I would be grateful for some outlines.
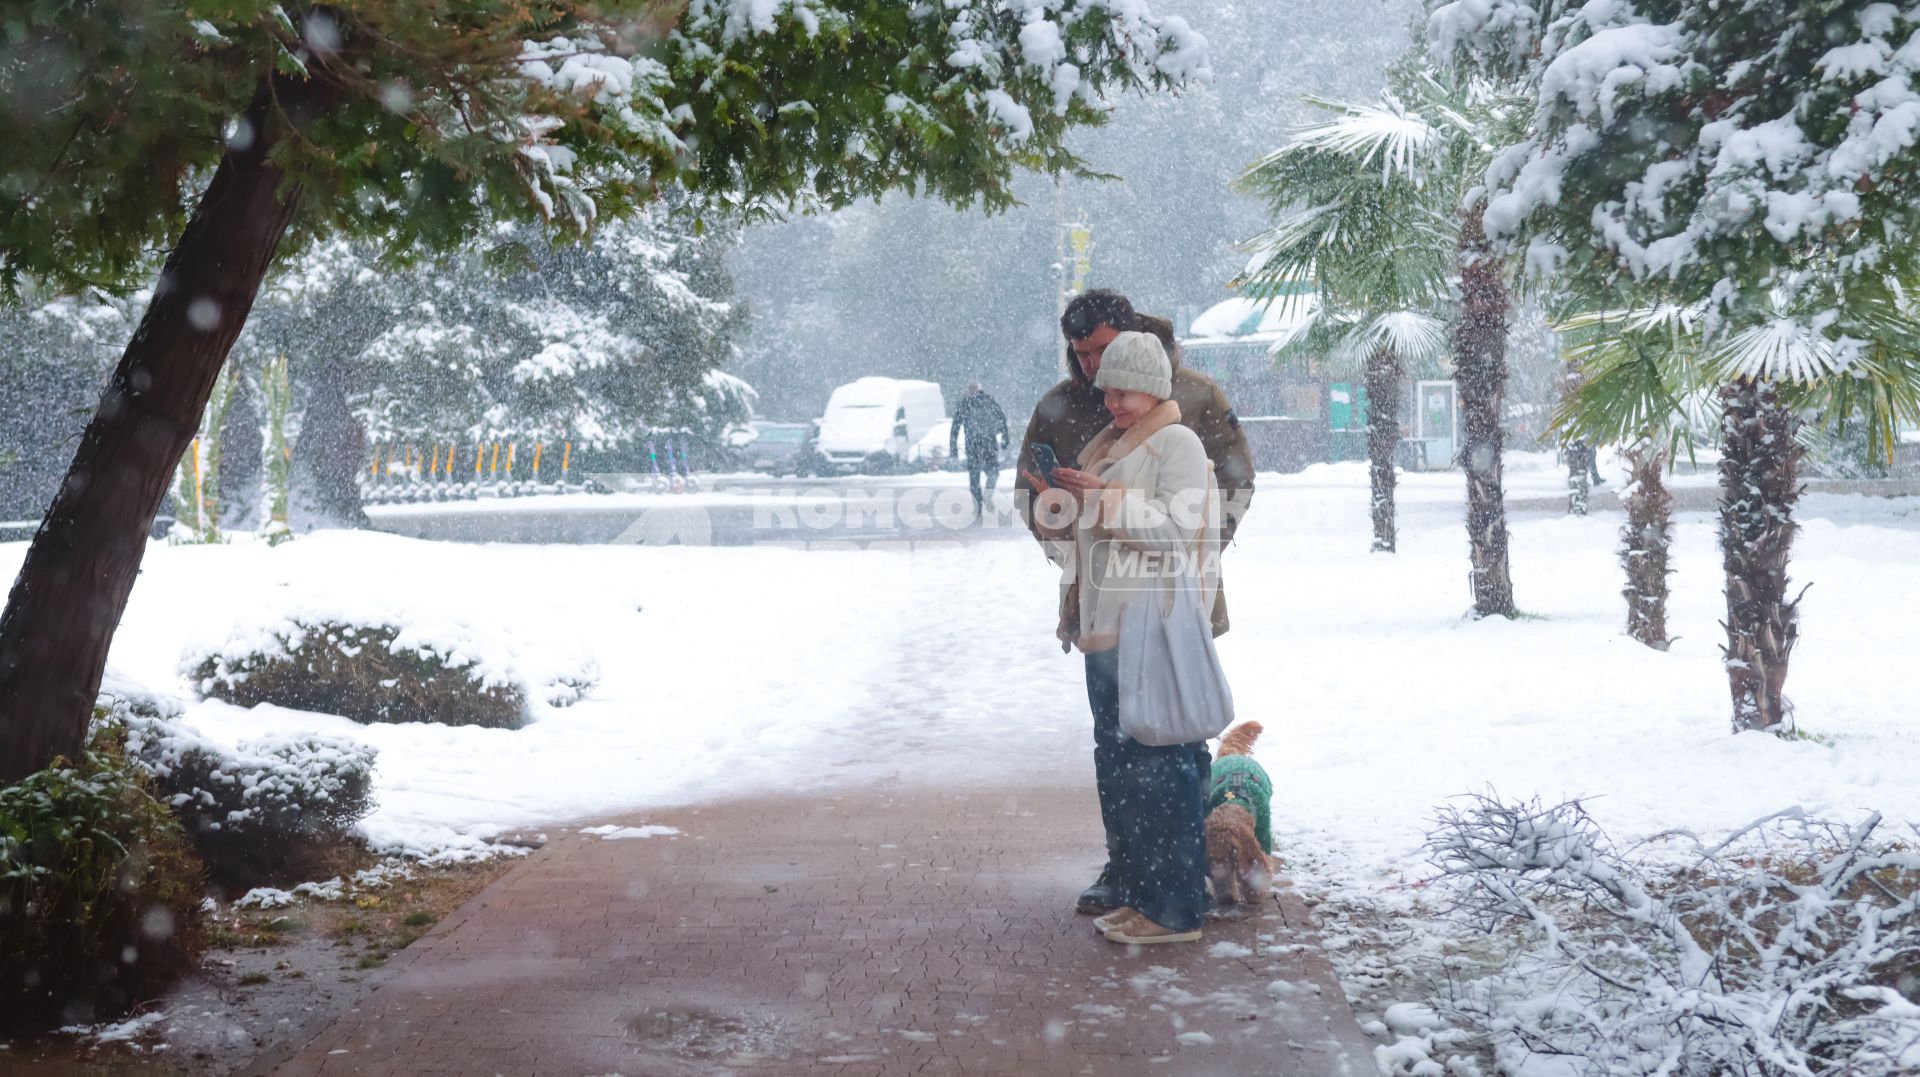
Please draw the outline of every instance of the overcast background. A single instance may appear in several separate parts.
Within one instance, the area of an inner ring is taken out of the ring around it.
[[[754,318],[743,361],[733,369],[760,389],[762,415],[788,421],[818,416],[833,386],[869,373],[941,382],[951,406],[968,380],[981,379],[1021,422],[1039,395],[1058,378],[1054,292],[1054,198],[1051,181],[1035,174],[1017,185],[1025,206],[998,216],[955,211],[933,201],[897,197],[828,215],[750,227],[731,265]],[[1118,289],[1147,311],[1174,317],[1183,306],[1196,313],[1228,295],[1224,285],[1246,262],[1234,245],[1263,227],[1258,205],[1227,190],[1248,163],[1282,143],[1289,128],[1313,116],[1300,94],[1362,99],[1380,90],[1386,65],[1405,48],[1420,5],[1408,0],[1160,0],[1154,10],[1183,15],[1209,38],[1216,78],[1210,88],[1183,94],[1122,98],[1110,125],[1078,134],[1075,149],[1117,180],[1066,182],[1063,207],[1069,220],[1084,215],[1094,235],[1090,285]]]

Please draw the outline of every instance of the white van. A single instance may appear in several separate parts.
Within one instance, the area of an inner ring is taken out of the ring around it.
[[[934,382],[877,377],[864,377],[834,389],[820,422],[817,451],[828,466],[838,471],[893,470],[907,463],[910,450],[928,431],[947,418],[942,391]]]

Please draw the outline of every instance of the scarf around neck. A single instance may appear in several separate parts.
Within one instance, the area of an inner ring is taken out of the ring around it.
[[[1097,474],[1140,447],[1152,435],[1167,427],[1179,423],[1182,417],[1178,402],[1166,398],[1130,427],[1123,430],[1111,422],[1093,438],[1078,456],[1077,463],[1080,468]]]

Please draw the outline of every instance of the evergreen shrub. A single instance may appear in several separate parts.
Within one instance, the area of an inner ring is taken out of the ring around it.
[[[14,785],[0,788],[0,1024],[18,1027],[53,1022],[86,1022],[123,1012],[132,1005],[156,996],[192,965],[204,941],[199,909],[203,894],[201,865],[174,815],[149,792],[146,776],[128,761],[112,737],[103,737],[77,762],[62,760]]]
[[[401,630],[395,625],[296,620],[246,647],[229,647],[191,662],[189,672],[202,694],[244,706],[268,703],[295,709],[337,714],[362,723],[424,722],[512,729],[521,726],[527,717],[527,696],[520,684],[486,669],[456,648],[397,644]]]

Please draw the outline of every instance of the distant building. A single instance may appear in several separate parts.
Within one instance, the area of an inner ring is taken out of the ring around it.
[[[1271,300],[1238,296],[1218,302],[1180,327],[1181,363],[1215,379],[1225,391],[1246,432],[1257,470],[1298,471],[1313,463],[1365,459],[1368,400],[1358,376],[1331,376],[1314,361],[1276,366],[1271,350],[1297,330],[1316,304],[1309,285]],[[1400,404],[1401,464],[1414,469],[1450,468],[1458,443],[1458,409],[1452,381],[1404,381]]]

